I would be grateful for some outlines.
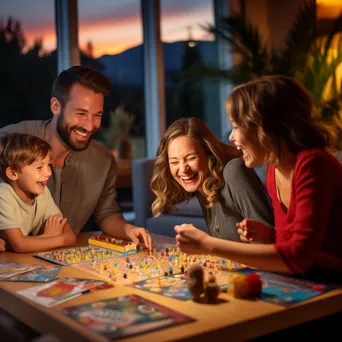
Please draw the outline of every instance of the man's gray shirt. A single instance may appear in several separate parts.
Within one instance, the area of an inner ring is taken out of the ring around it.
[[[205,209],[205,202],[203,196],[198,194],[202,209],[210,234],[215,237],[235,241],[241,241],[237,232],[236,223],[240,222],[244,219],[254,219],[264,224],[269,227],[273,227],[274,221],[272,207],[263,184],[254,169],[247,168],[241,158],[237,158],[230,161],[226,164],[223,172],[223,176],[225,184],[219,194],[218,199],[213,208],[209,209]]]
[[[47,185],[53,197],[60,193],[60,199],[54,198],[55,202],[60,204],[59,207],[64,217],[66,217],[73,231],[78,234],[90,217],[94,214],[94,219],[97,225],[101,228],[101,223],[110,216],[115,215],[122,215],[116,200],[115,182],[117,173],[117,166],[115,160],[109,151],[99,143],[93,139],[84,151],[71,152],[67,158],[61,173],[60,186],[60,191],[56,190],[56,175],[52,166],[52,175],[49,180]],[[0,138],[10,133],[25,133],[44,139],[45,127],[49,121],[24,121],[17,124],[10,125],[5,127],[0,130]]]

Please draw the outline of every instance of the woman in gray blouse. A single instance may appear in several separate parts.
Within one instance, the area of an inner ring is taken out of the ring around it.
[[[157,154],[151,185],[152,191],[156,194],[156,199],[152,205],[152,212],[155,217],[167,212],[177,211],[175,205],[184,200],[189,199],[194,193],[198,196],[209,231],[212,236],[233,241],[241,241],[235,225],[245,218],[251,218],[263,223],[269,227],[273,227],[273,211],[266,193],[264,186],[254,170],[246,167],[235,147],[224,143],[217,138],[204,122],[196,118],[182,118],[173,123],[167,130],[160,143]]]

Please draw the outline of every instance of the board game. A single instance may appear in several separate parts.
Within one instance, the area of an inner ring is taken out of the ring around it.
[[[94,236],[88,239],[88,243],[92,246],[93,245],[101,247],[122,253],[124,255],[128,255],[135,254],[137,251],[137,246],[133,242],[116,239],[111,237],[107,237],[102,235],[98,236]]]
[[[109,340],[115,340],[126,337],[144,333],[164,328],[195,321],[194,319],[151,301],[136,295],[128,295],[111,299],[103,300],[86,304],[64,308],[61,313],[77,322],[85,327]]]
[[[275,273],[248,269],[244,269],[239,272],[246,274],[253,272],[259,274],[263,284],[261,299],[271,303],[286,306],[290,306],[309,299],[331,290],[336,287],[321,283],[309,281]]]
[[[134,255],[117,257],[111,260],[102,260],[77,264],[73,264],[73,266],[83,270],[97,275],[113,282],[124,285],[134,284],[141,281],[152,278],[177,274],[181,274],[193,263],[197,263],[203,265],[207,272],[213,272],[220,279],[221,283],[227,283],[228,279],[229,271],[235,271],[244,268],[245,266],[235,262],[226,259],[210,256],[191,255],[180,252],[178,248],[169,246],[169,248],[155,248],[151,251],[140,251]]]
[[[33,255],[38,258],[40,258],[53,263],[65,266],[72,265],[76,263],[81,263],[85,262],[102,260],[106,259],[110,259],[124,255],[120,252],[114,251],[115,250],[107,249],[102,247],[89,245],[89,246],[64,249],[35,253]]]

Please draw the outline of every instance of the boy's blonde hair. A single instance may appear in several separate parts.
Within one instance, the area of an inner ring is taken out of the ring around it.
[[[219,140],[203,121],[197,118],[191,118],[183,118],[176,121],[168,128],[160,142],[154,167],[151,183],[151,189],[156,196],[156,198],[152,205],[152,213],[155,218],[166,212],[170,212],[177,211],[175,205],[181,201],[189,199],[190,196],[184,188],[174,180],[169,168],[168,151],[169,144],[175,139],[182,136],[197,139],[208,157],[208,163],[209,173],[203,184],[203,190],[205,194],[206,203],[206,207],[212,208],[218,199],[218,193],[224,187],[224,182],[222,174],[226,163],[230,160],[241,156],[234,146],[226,144]]]
[[[27,135],[29,134],[12,133],[2,138],[0,144],[0,176],[4,181],[8,181],[6,174],[6,169],[9,167],[16,172],[20,172],[23,167],[30,165],[34,162],[44,159],[51,150],[51,146],[43,140],[35,136]]]

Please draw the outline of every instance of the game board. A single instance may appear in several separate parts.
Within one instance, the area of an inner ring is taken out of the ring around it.
[[[166,307],[136,295],[129,295],[71,307],[64,308],[61,313],[87,328],[111,341],[126,337],[144,333],[155,330],[195,321],[194,319],[172,310]]]
[[[48,251],[44,252],[34,253],[34,256],[45,260],[53,263],[65,266],[72,265],[76,263],[81,263],[90,261],[94,261],[114,258],[118,256],[122,256],[122,253],[101,247],[97,246],[87,246],[83,247],[80,247]]]
[[[309,281],[279,274],[270,272],[259,271],[259,270],[244,269],[239,272],[246,274],[253,272],[259,274],[263,284],[262,291],[262,295],[261,299],[271,303],[286,306],[290,306],[309,299],[331,290],[335,288],[335,287],[321,283]]]
[[[190,293],[188,289],[188,275],[185,273],[178,274],[158,277],[159,278],[150,278],[127,286],[134,288],[177,299],[183,300],[187,300],[192,299],[192,295]],[[217,284],[222,288],[226,288],[227,284],[229,281],[229,277],[232,271],[219,270],[205,269],[204,276],[205,282],[208,278],[210,272],[215,275]]]
[[[234,271],[245,267],[245,266],[229,260],[211,256],[201,256],[182,253],[175,247],[165,248],[155,248],[149,253],[146,251],[140,251],[134,255],[118,257],[112,260],[103,260],[78,264],[74,264],[73,266],[120,284],[125,285],[133,284],[147,279],[176,274],[183,273],[190,264],[195,263],[202,264],[208,271],[215,272],[221,279],[221,275],[225,279],[224,283],[227,283],[227,271]]]

